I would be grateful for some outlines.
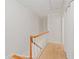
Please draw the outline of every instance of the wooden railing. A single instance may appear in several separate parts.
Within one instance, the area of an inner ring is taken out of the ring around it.
[[[43,35],[49,33],[47,32],[40,32],[42,33],[31,35],[30,36],[30,59],[32,59],[33,58],[32,53],[32,44],[36,44],[33,42],[33,38],[36,38]]]

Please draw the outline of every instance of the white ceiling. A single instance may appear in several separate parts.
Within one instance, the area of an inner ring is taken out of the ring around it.
[[[55,12],[53,13],[57,12],[61,12],[63,8],[63,1],[65,0],[16,0],[19,2],[25,6],[25,7],[30,9],[36,13],[40,16],[47,16],[50,10],[51,7],[52,12]]]

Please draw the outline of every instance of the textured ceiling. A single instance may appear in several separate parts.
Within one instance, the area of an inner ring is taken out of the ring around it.
[[[68,0],[16,0],[19,2],[25,6],[25,7],[30,9],[36,13],[40,16],[47,16],[50,10],[52,11],[50,12],[56,13],[61,12],[63,8],[64,2],[65,1],[70,1]]]

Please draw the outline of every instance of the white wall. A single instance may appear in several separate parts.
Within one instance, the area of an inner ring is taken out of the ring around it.
[[[41,17],[40,21],[39,21],[41,29],[40,27],[40,30],[41,32],[48,31],[48,20],[47,16],[43,17],[45,16]]]
[[[49,35],[49,39],[51,39],[53,41],[58,42],[62,42],[61,35],[61,14],[59,13],[52,13],[48,15],[48,27]]]
[[[64,38],[64,41],[65,49],[67,53],[68,59],[74,59],[74,8],[73,10],[74,6],[74,3],[72,2],[70,6],[64,14],[63,18],[65,18],[63,20],[64,24],[63,22],[64,27],[63,25],[64,29],[64,33],[63,31]]]
[[[32,32],[39,32],[39,28],[41,28],[39,24],[39,17],[38,17],[26,8],[17,2],[17,0],[6,0],[6,21],[5,19],[6,26],[5,31],[6,31],[5,35],[6,41],[6,59],[9,59],[10,54],[12,54],[14,52],[21,54],[25,54],[28,55],[28,44],[30,43],[27,42],[29,38],[29,34]]]

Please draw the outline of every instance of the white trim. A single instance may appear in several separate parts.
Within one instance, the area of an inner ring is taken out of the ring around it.
[[[62,42],[64,45],[64,12],[61,19],[61,27],[62,25],[61,29],[62,27],[61,31],[62,29],[61,35],[62,33],[61,37],[62,35]]]

